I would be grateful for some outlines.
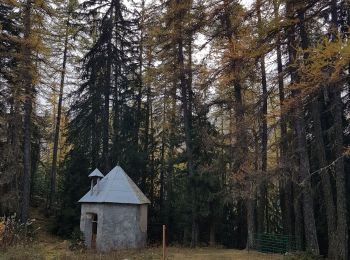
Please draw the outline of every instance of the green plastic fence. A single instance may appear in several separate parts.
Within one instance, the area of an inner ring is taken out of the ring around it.
[[[266,233],[259,233],[255,235],[255,249],[261,252],[268,253],[278,253],[283,254],[287,252],[290,252],[297,251],[297,247],[296,243],[295,238],[287,235],[276,234]]]

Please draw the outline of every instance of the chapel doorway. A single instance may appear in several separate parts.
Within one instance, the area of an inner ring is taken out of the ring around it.
[[[97,214],[92,214],[92,231],[91,235],[92,233],[91,240],[91,247],[92,249],[96,249],[96,245],[97,229],[98,221]]]

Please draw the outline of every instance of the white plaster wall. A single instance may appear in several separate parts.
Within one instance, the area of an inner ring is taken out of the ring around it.
[[[82,203],[80,227],[85,237],[87,246],[91,248],[91,220],[88,213],[93,213],[98,215],[98,223],[96,245],[97,249],[101,251],[109,251],[114,249],[133,248],[141,248],[146,246],[147,234],[147,205],[112,204]]]
[[[98,249],[102,247],[103,239],[102,226],[103,228],[103,211],[100,204],[92,203],[82,203],[81,207],[81,211],[80,230],[84,233],[85,243],[88,248],[91,248],[92,223],[92,215],[90,214],[97,214],[97,220],[98,224],[97,227],[96,248]]]

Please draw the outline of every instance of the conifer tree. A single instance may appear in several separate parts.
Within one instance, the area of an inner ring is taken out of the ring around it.
[[[9,214],[15,212],[19,213],[19,207],[20,193],[19,183],[23,170],[23,164],[21,156],[22,134],[21,127],[22,117],[22,112],[20,106],[20,100],[22,93],[18,80],[18,68],[19,61],[15,57],[14,53],[19,52],[20,44],[15,40],[19,38],[20,30],[20,20],[14,18],[19,16],[12,4],[0,3],[0,24],[1,28],[0,37],[0,69],[0,100],[1,107],[0,112],[0,132],[1,140],[0,171],[0,193],[1,197],[0,202],[0,214]]]
[[[55,120],[55,128],[54,133],[52,163],[51,169],[50,184],[50,188],[47,205],[48,210],[51,210],[55,199],[56,187],[56,180],[58,157],[58,150],[60,135],[61,128],[63,99],[64,89],[66,77],[67,59],[70,39],[72,31],[71,21],[71,17],[77,4],[73,1],[69,1],[64,3],[63,10],[64,13],[62,14],[64,18],[60,17],[59,19],[64,19],[63,23],[59,23],[64,27],[63,32],[63,49],[62,66],[60,76],[60,80],[58,97],[57,112]]]

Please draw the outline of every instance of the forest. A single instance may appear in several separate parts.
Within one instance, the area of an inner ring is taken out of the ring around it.
[[[276,234],[291,238],[297,249],[333,259],[349,259],[349,252],[350,162],[350,0],[132,0],[0,0],[0,216],[16,216],[22,224],[30,220],[32,208],[39,208],[51,221],[51,233],[68,239],[79,228],[80,208],[78,201],[90,188],[89,174],[96,168],[106,175],[115,165],[120,165],[151,201],[148,213],[148,242],[159,242],[159,230],[164,223],[169,233],[168,242],[190,247],[221,245],[227,248],[254,248],[260,234]]]

